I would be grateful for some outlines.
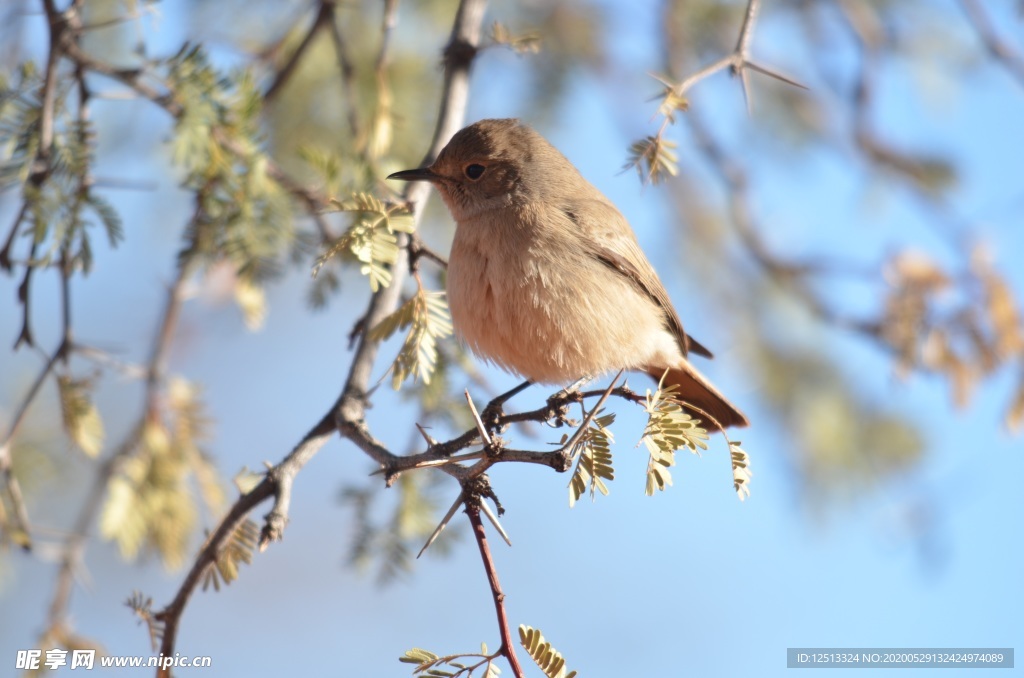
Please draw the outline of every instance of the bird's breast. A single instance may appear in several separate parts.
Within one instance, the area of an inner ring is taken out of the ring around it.
[[[537,334],[538,312],[542,313],[539,297],[535,291],[538,285],[526,254],[530,247],[529,237],[512,237],[490,219],[485,218],[461,222],[457,228],[449,260],[447,280],[448,299],[455,331],[462,341],[479,356],[532,379],[539,376],[523,344],[526,337]]]
[[[675,351],[671,336],[662,328],[660,311],[629,284],[557,230],[534,227],[529,221],[496,220],[493,215],[458,223],[449,260],[447,280],[448,299],[456,334],[475,354],[535,382],[559,384],[621,368],[640,368],[662,344]],[[658,347],[648,346],[655,336]]]

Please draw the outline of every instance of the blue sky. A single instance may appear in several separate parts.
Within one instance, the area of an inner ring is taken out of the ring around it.
[[[615,482],[610,497],[567,507],[566,477],[537,468],[495,468],[490,475],[508,512],[503,520],[515,546],[493,543],[512,622],[538,626],[582,676],[675,675],[784,675],[787,647],[1013,647],[1022,637],[1021,475],[1021,441],[1000,429],[1000,414],[1012,384],[1008,374],[983,385],[967,411],[953,411],[945,386],[932,377],[895,381],[888,358],[848,337],[828,335],[869,397],[884,399],[922,424],[930,445],[925,466],[853,503],[809,513],[788,466],[785,435],[767,426],[727,349],[708,371],[727,393],[735,393],[756,424],[741,436],[755,471],[750,500],[736,501],[725,450],[714,448],[700,459],[680,454],[672,489],[653,498],[643,496],[645,456],[634,447],[644,423],[630,408],[618,408]],[[184,654],[213,656],[213,675],[408,675],[396,658],[414,645],[445,654],[498,644],[486,580],[466,532],[451,558],[425,557],[409,579],[383,589],[342,563],[352,536],[352,517],[337,501],[339,486],[362,479],[373,467],[352,445],[331,442],[299,477],[285,540],[258,557],[226,591],[195,595],[184,617],[178,645]],[[201,382],[218,431],[211,445],[224,475],[281,458],[333,400],[347,371],[346,337],[360,303],[336,301],[327,313],[312,314],[304,307],[308,273],[302,268],[268,291],[270,318],[262,333],[247,333],[235,308],[196,300],[186,308],[172,367]],[[1019,153],[1024,144],[1024,90],[996,67],[979,70],[940,106],[922,106],[918,75],[897,67],[884,80],[874,123],[892,138],[954,153],[965,173],[950,202],[982,232],[1017,290],[1024,290],[1024,238]],[[645,4],[627,12],[614,4],[616,71],[630,76],[614,94],[595,79],[581,79],[570,97],[575,115],[560,115],[542,131],[627,215],[676,300],[689,293],[675,253],[659,245],[667,211],[651,206],[650,194],[668,187],[641,189],[634,174],[619,174],[629,142],[645,129],[657,55],[642,41],[658,14]],[[771,243],[801,250],[839,249],[876,264],[886,247],[909,243],[943,252],[900,193],[865,202],[865,178],[843,154],[823,153],[781,167],[750,158],[757,207]],[[157,190],[114,194],[127,226],[127,241],[115,252],[101,251],[98,269],[76,289],[78,337],[139,359],[160,309],[156,301],[171,275],[178,232],[150,227],[184,223],[188,204],[177,200],[176,182],[145,154],[117,154],[110,173],[146,178]],[[183,575],[121,562],[112,546],[96,543],[89,550],[87,587],[76,591],[71,610],[76,628],[115,654],[147,654],[147,637],[121,602],[137,588],[161,605],[171,598]],[[0,559],[0,667],[31,646],[43,625],[55,566],[11,552]],[[530,115],[502,83],[520,80],[529,60],[490,52],[477,65],[469,119]],[[730,144],[758,136],[757,116],[746,118],[736,84],[723,75],[695,90],[695,105]],[[373,431],[394,450],[407,447],[414,414],[387,393],[369,415]],[[111,439],[136,415],[135,387],[107,377],[99,394]],[[789,29],[767,10],[753,47],[800,77],[801,60],[787,55]],[[37,368],[31,358],[0,351],[4,417]],[[168,120],[143,104],[103,103],[134,124],[134,137],[158,144]],[[684,318],[715,346],[730,346],[723,324],[710,317],[687,317],[701,308],[679,304]],[[0,337],[17,333],[13,278],[0,278]],[[166,3],[156,45],[177,45],[187,28],[175,3]],[[68,523],[39,499],[32,504],[37,523],[58,528]],[[546,395],[536,389],[515,402],[526,409]],[[56,327],[42,315],[38,331],[51,342]],[[495,387],[512,386],[516,379],[493,372]],[[84,484],[88,471],[83,463],[67,462]],[[0,202],[0,223],[7,223],[12,200]],[[345,289],[360,291],[366,283],[351,275]],[[55,479],[42,492],[65,491]],[[931,526],[919,540],[916,520]],[[38,293],[56,293],[45,281]]]

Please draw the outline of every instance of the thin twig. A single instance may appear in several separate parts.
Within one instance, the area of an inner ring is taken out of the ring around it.
[[[408,241],[409,257],[409,265],[412,272],[418,271],[418,263],[421,258],[426,258],[433,261],[443,268],[447,268],[448,262],[444,257],[427,246],[418,233],[412,233]]]
[[[144,70],[137,68],[119,68],[99,60],[86,53],[76,42],[66,43],[64,52],[67,57],[87,70],[109,77],[125,85],[144,98],[149,100],[161,107],[175,118],[180,118],[184,111],[183,106],[175,100],[171,92],[162,92],[143,80],[143,76],[148,74]]]
[[[915,198],[928,208],[935,218],[926,221],[948,244],[954,252],[967,251],[971,245],[968,239],[969,228],[965,220],[956,216],[956,210],[937,195],[924,189],[914,178],[917,162],[880,135],[872,125],[872,107],[874,103],[876,85],[881,67],[882,51],[886,38],[882,21],[870,5],[850,0],[841,0],[837,5],[846,24],[860,51],[860,59],[850,105],[853,112],[853,141],[868,161],[898,177]]]
[[[577,429],[573,436],[562,446],[563,450],[571,451],[585,434],[590,423],[601,409],[604,404],[615,388],[615,385],[622,374],[624,370],[620,370],[611,381],[608,387],[597,402],[586,415],[583,421]]]
[[[59,360],[68,353],[69,346],[66,342],[67,334],[65,338],[49,357],[17,408],[3,440],[0,444],[0,479],[12,507],[14,529],[21,532],[21,547],[27,551],[31,549],[31,532],[28,512],[17,477],[13,473],[12,451],[14,439],[30,408],[48,377],[52,374]]]
[[[827,323],[868,337],[875,341],[881,341],[880,337],[872,325],[861,320],[840,315],[826,304],[806,283],[806,272],[801,267],[782,260],[773,253],[761,237],[761,230],[756,224],[750,202],[748,178],[743,167],[728,156],[705,127],[698,116],[691,114],[686,119],[698,149],[719,176],[729,193],[728,206],[731,218],[730,222],[743,245],[755,263],[775,282],[788,289],[818,318]]]
[[[57,70],[61,56],[62,39],[61,34],[65,26],[64,16],[58,11],[52,0],[44,0],[44,6],[49,24],[50,34],[50,43],[45,72],[40,113],[40,122],[39,143],[34,164],[32,168],[32,180],[38,187],[50,173],[49,158],[54,136],[57,77]]]
[[[39,243],[34,237],[31,242],[26,265],[22,280],[17,289],[17,298],[22,306],[22,322],[20,331],[13,347],[16,351],[23,344],[31,348],[36,346],[31,323],[32,314],[31,309],[31,280],[37,269],[35,258]]]
[[[1008,71],[1020,83],[1024,87],[1024,56],[998,35],[988,15],[977,0],[961,0],[961,4],[971,23],[985,47]]]
[[[748,112],[752,110],[752,101],[749,90],[749,82],[746,69],[751,69],[800,88],[807,89],[804,85],[774,70],[755,63],[750,59],[750,47],[761,0],[748,0],[743,20],[734,51],[683,79],[674,89],[674,93],[681,98],[691,88],[699,82],[716,73],[727,68],[740,77],[744,96],[747,103]],[[667,116],[662,126],[662,131],[670,120]]]
[[[675,110],[687,108],[686,93],[699,82],[727,68],[735,75],[739,75],[748,113],[752,114],[752,97],[750,91],[748,69],[758,72],[786,83],[804,89],[808,89],[797,81],[775,70],[753,62],[750,57],[750,47],[761,0],[748,0],[735,47],[732,52],[699,69],[674,85],[657,76],[653,76],[665,86],[665,101],[654,116],[662,114],[662,121],[657,133],[644,142],[647,148],[660,149],[665,134],[669,126],[675,122]],[[656,180],[659,171],[657,162],[645,153],[638,153],[628,166],[634,166],[640,171],[643,182]],[[646,158],[649,166],[646,177],[642,171],[642,164]],[[668,111],[663,107],[674,100]]]
[[[333,20],[333,13],[334,9],[333,2],[320,2],[317,13],[312,24],[297,47],[285,63],[277,72],[271,84],[263,95],[263,101],[269,102],[273,100],[285,86],[297,69],[300,62],[321,29]]]
[[[329,25],[336,58],[340,72],[343,91],[345,96],[346,115],[352,140],[358,139],[360,128],[356,103],[357,99],[355,84],[355,68],[348,53],[347,44],[338,24],[337,17],[332,15],[332,19]]]
[[[44,0],[43,4],[49,27],[49,45],[42,92],[39,116],[39,141],[30,169],[28,181],[35,189],[40,190],[52,173],[51,156],[53,144],[56,113],[58,68],[65,43],[64,32],[68,29],[65,15],[58,11],[53,0]],[[30,347],[35,346],[31,325],[30,285],[32,276],[36,268],[34,260],[38,242],[33,238],[22,284],[18,287],[18,298],[22,306],[22,327],[14,345],[15,350],[23,344]],[[15,230],[22,219],[21,215],[15,222]],[[8,246],[4,246],[4,256],[8,255]],[[25,213],[24,207],[20,213]]]
[[[435,467],[440,468],[458,479],[472,478],[480,475],[495,463],[528,463],[546,466],[560,472],[568,470],[571,465],[568,454],[585,428],[610,396],[615,395],[635,404],[645,399],[624,386],[616,387],[621,371],[606,389],[576,394],[581,402],[585,398],[600,396],[599,400],[587,415],[583,423],[571,439],[557,449],[544,452],[503,447],[498,455],[489,455],[485,450],[459,455],[454,454],[481,441],[480,423],[448,442],[431,444],[426,452],[397,457],[371,438],[365,429],[353,433],[353,440],[365,451],[370,450],[382,467],[371,475],[385,474],[389,487],[400,473],[417,469]],[[493,430],[502,428],[511,423],[544,422],[561,415],[551,403],[543,407],[523,412],[495,415],[493,419],[487,417],[487,412],[499,412],[501,404],[532,382],[525,382],[493,399],[484,409],[487,426]],[[458,466],[460,461],[481,460],[485,463],[466,468]]]
[[[26,218],[29,205],[27,201],[22,201],[20,208],[11,227],[2,249],[0,249],[0,270],[8,272],[12,271],[13,264],[10,255],[14,240],[18,233],[21,225]]]
[[[469,498],[466,503],[466,512],[472,527],[472,531],[477,544],[488,580],[495,608],[501,641],[499,651],[508,661],[514,676],[521,678],[525,675],[514,650],[514,644],[504,603],[505,595],[501,589],[497,572],[488,543],[485,529],[480,517],[480,503],[484,499],[475,496]]]
[[[421,165],[429,165],[447,142],[462,127],[468,102],[469,72],[480,39],[484,0],[462,0],[458,9],[449,43],[445,50],[445,74],[439,117],[431,146]],[[336,408],[339,430],[384,467],[397,458],[373,440],[363,424],[365,409],[365,400],[379,343],[369,339],[364,332],[359,339],[349,376]],[[400,234],[398,254],[392,268],[393,279],[389,286],[378,291],[371,300],[365,323],[370,328],[397,308],[401,287],[408,273],[408,253],[404,234]],[[429,194],[429,186],[422,182],[411,182],[403,194],[405,201],[413,205],[413,218],[418,224]]]

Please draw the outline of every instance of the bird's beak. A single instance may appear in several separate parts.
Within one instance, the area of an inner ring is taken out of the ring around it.
[[[388,176],[387,179],[394,179],[406,181],[424,181],[435,182],[440,180],[440,176],[427,167],[422,168],[405,170],[394,173]]]

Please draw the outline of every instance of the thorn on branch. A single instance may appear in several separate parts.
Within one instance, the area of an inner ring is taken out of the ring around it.
[[[445,528],[456,512],[459,506],[463,504],[466,498],[464,490],[458,496],[446,514],[442,519],[419,552],[416,557],[420,558],[423,554],[436,540],[440,534]]]
[[[424,426],[418,423],[415,424],[417,429],[426,442],[429,448],[435,447],[438,443],[438,441],[428,434]]]

